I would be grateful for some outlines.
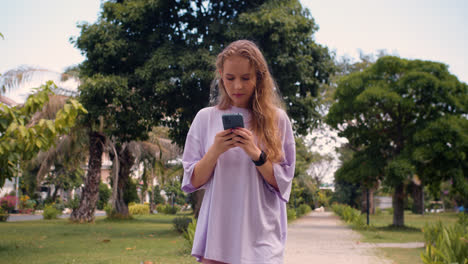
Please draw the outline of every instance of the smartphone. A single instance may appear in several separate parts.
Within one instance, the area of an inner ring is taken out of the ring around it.
[[[224,130],[240,127],[244,128],[244,126],[243,115],[240,113],[237,113],[233,114],[224,114],[222,115],[222,119]]]

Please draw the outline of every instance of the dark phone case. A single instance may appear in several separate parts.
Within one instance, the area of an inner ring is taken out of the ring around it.
[[[242,114],[238,113],[239,114],[224,114],[222,117],[223,124],[224,130],[232,128],[241,127],[243,128],[244,126],[243,118]]]

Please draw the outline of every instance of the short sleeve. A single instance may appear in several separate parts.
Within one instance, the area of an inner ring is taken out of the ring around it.
[[[202,123],[206,120],[203,117],[202,109],[200,112],[198,112],[192,123],[187,135],[182,161],[184,172],[182,184],[181,188],[184,192],[189,193],[196,191],[205,187],[207,185],[205,184],[196,189],[191,183],[192,178],[194,169],[198,161],[202,159],[204,155],[204,151],[201,138],[201,127],[203,127]]]
[[[292,181],[294,176],[296,157],[295,142],[291,124],[289,119],[287,115],[284,111],[280,111],[279,126],[281,133],[282,138],[283,160],[279,163],[273,162],[273,168],[274,176],[276,180],[278,187],[279,191],[274,188],[269,184],[265,180],[265,183],[271,191],[275,192],[279,197],[279,198],[285,202],[289,201],[290,194],[292,186]]]

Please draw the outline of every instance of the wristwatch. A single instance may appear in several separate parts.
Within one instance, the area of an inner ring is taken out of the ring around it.
[[[266,161],[266,155],[264,151],[262,149],[259,159],[257,160],[258,161],[252,160],[255,165],[258,166],[262,166]]]

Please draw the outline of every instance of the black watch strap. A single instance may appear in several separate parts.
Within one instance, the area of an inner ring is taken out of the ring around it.
[[[266,161],[266,155],[264,151],[262,149],[259,159],[257,160],[258,161],[252,160],[255,165],[258,166],[262,166]]]

